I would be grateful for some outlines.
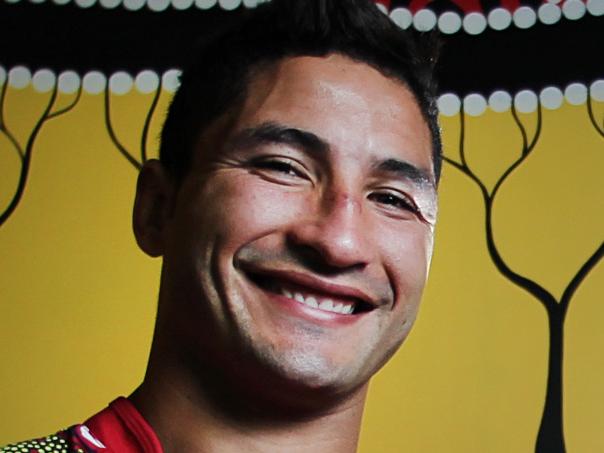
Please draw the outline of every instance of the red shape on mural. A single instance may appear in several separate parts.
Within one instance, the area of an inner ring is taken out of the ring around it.
[[[463,13],[467,14],[473,12],[484,12],[479,0],[451,0],[451,2],[461,9]],[[412,0],[409,4],[409,9],[413,14],[426,7],[432,0]],[[502,6],[504,2],[514,3],[515,4],[520,2],[517,0],[502,0]]]
[[[520,7],[520,1],[518,0],[500,0],[501,2],[501,7],[502,7],[508,10],[512,13],[517,9]],[[547,0],[543,0],[543,4],[547,2]]]

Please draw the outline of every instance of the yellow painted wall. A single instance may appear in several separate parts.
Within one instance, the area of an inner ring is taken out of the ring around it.
[[[136,172],[110,141],[103,120],[103,95],[84,94],[73,110],[46,123],[36,140],[28,183],[19,207],[0,229],[0,444],[43,435],[82,420],[105,405],[117,395],[130,393],[142,379],[152,333],[160,264],[137,250],[129,224]],[[483,201],[474,182],[446,164],[441,185],[441,207],[433,269],[418,322],[404,347],[373,381],[362,431],[361,452],[532,452],[543,406],[547,365],[547,318],[539,302],[503,278],[492,264],[485,246]],[[604,239],[604,139],[589,122],[586,106],[563,105],[559,110],[543,110],[543,132],[534,151],[502,187],[494,206],[495,239],[504,257],[516,271],[537,281],[558,297],[577,270]],[[573,298],[566,322],[564,377],[566,446],[571,453],[604,451],[604,353],[604,263],[600,263],[588,276]],[[466,117],[466,152],[469,165],[488,186],[521,151],[521,138],[510,112],[486,112],[480,117]],[[21,143],[25,143],[50,94],[36,93],[31,86],[23,89],[8,88],[4,108],[5,123]],[[112,114],[119,139],[138,156],[142,124],[153,95],[112,95]],[[0,211],[14,194],[21,163],[6,136],[0,136]],[[458,159],[459,117],[442,117],[446,155]],[[162,93],[149,138],[150,149],[155,149],[158,131],[170,94]],[[535,124],[535,114],[520,115],[530,134]],[[59,94],[57,106],[67,105],[74,95]],[[604,103],[594,103],[597,118],[604,118]]]

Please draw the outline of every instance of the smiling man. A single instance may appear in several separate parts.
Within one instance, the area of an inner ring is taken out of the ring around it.
[[[58,443],[75,451],[221,452],[355,452],[368,381],[401,345],[415,321],[430,263],[437,206],[436,188],[440,171],[440,145],[431,75],[432,62],[413,38],[402,32],[371,3],[363,1],[276,1],[258,8],[238,26],[205,43],[190,68],[185,71],[162,133],[160,160],[147,162],[140,174],[134,211],[134,231],[139,245],[148,255],[164,257],[156,328],[146,378],[129,399],[120,398],[86,422],[39,442]]]

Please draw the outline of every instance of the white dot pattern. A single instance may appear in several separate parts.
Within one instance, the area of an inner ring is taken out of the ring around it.
[[[604,0],[588,0],[587,3],[587,9],[590,14],[594,16],[600,16],[604,15]]]
[[[549,110],[553,110],[557,109],[563,104],[564,96],[562,92],[559,88],[554,86],[550,86],[543,89],[540,93],[539,97],[540,101],[544,108]]]
[[[106,80],[105,76],[101,73],[97,71],[89,71],[83,78],[82,84],[85,91],[90,94],[98,94],[102,92],[106,87]]]
[[[491,28],[495,30],[500,31],[505,29],[509,27],[512,22],[512,17],[511,13],[507,10],[503,8],[494,8],[488,15],[488,23]]]
[[[150,93],[154,91],[158,88],[160,81],[158,75],[154,72],[150,70],[144,70],[139,73],[136,77],[135,82],[136,89],[140,92],[144,94]]]
[[[69,442],[61,435],[56,434],[45,437],[13,444],[0,448],[0,453],[80,453],[84,453],[81,448],[70,448]]]
[[[32,84],[35,90],[39,92],[44,93],[49,91],[53,89],[56,83],[56,78],[53,72],[47,69],[42,69],[37,71],[34,75],[32,79]]]
[[[179,78],[181,74],[181,71],[176,69],[172,69],[165,72],[162,77],[162,87],[167,91],[173,93],[178,89],[180,83]]]
[[[442,95],[438,99],[438,109],[441,114],[445,116],[453,116],[460,112],[461,102],[457,95],[452,93],[447,93]]]
[[[527,6],[521,6],[514,12],[513,17],[513,21],[516,26],[521,29],[527,29],[532,27],[536,22],[537,16],[534,10]]]
[[[604,16],[604,0],[546,0],[536,10],[529,6],[521,6],[512,13],[505,8],[499,7],[490,10],[487,15],[477,12],[471,12],[462,17],[454,11],[447,11],[438,16],[429,8],[422,8],[414,14],[404,7],[398,7],[389,12],[387,7],[380,3],[376,3],[377,7],[400,27],[404,29],[409,28],[412,24],[418,31],[427,31],[437,28],[446,35],[464,31],[469,34],[474,35],[484,32],[487,25],[494,30],[504,30],[513,23],[516,27],[523,29],[529,28],[535,25],[538,19],[545,24],[554,24],[563,16],[569,20],[578,20],[588,13],[594,16]],[[242,7],[251,9],[271,0],[98,0],[99,5],[106,9],[111,9],[121,6],[127,10],[136,11],[143,9],[146,5],[149,10],[156,12],[160,12],[170,8],[177,10],[184,10],[195,7],[204,10],[216,7],[229,11]],[[49,0],[58,5],[64,5],[70,2],[81,8],[90,8],[96,4],[97,0]],[[3,0],[7,3],[17,3],[22,0]],[[42,3],[48,0],[28,0],[33,3]]]
[[[12,87],[18,89],[22,89],[26,87],[30,83],[31,79],[31,74],[28,68],[21,66],[18,66],[11,68],[8,74],[8,84]]]
[[[104,8],[107,9],[111,9],[115,8],[121,4],[121,0],[99,0],[100,5]]]
[[[567,102],[572,105],[580,105],[585,103],[587,99],[587,87],[580,83],[570,83],[566,88],[564,92],[565,97]]]
[[[160,12],[166,10],[170,5],[170,0],[148,0],[147,3],[147,7],[151,10],[156,12]]]
[[[208,9],[214,6],[217,2],[216,0],[195,0],[195,4],[197,8],[202,9]]]
[[[140,10],[145,4],[145,0],[124,0],[123,3],[124,7],[128,10],[133,11]]]
[[[134,83],[132,78],[127,72],[120,71],[111,75],[109,82],[109,87],[112,92],[118,95],[124,95],[130,91]]]
[[[221,7],[226,10],[233,10],[237,8],[241,3],[241,0],[219,0],[218,2]]]
[[[590,87],[590,96],[595,100],[600,102],[604,102],[604,80],[597,80],[592,83]]]
[[[437,19],[436,15],[432,11],[428,9],[424,9],[417,12],[413,18],[413,25],[416,30],[421,31],[428,31],[433,29],[437,23]]]
[[[501,90],[497,90],[492,93],[489,97],[488,102],[490,109],[494,111],[499,113],[507,111],[511,108],[512,98],[510,94],[505,91]]]
[[[522,113],[530,113],[534,112],[537,108],[539,104],[539,100],[537,96],[533,91],[529,90],[523,90],[518,92],[514,98],[514,103],[516,110]]]
[[[79,89],[80,85],[80,77],[76,72],[72,71],[65,71],[60,74],[58,78],[58,87],[59,91],[66,94],[70,94],[74,93]]]
[[[463,101],[464,110],[468,115],[473,116],[478,116],[482,115],[485,111],[487,107],[487,102],[483,96],[479,94],[474,93],[466,96]]]
[[[194,4],[194,0],[172,0],[171,3],[173,8],[179,10],[185,10],[189,8]]]
[[[479,13],[474,12],[466,15],[463,20],[463,27],[465,31],[469,34],[473,35],[477,35],[481,33],[486,29],[487,23],[485,16]]]
[[[540,6],[538,10],[538,14],[539,20],[543,23],[547,25],[551,25],[557,23],[560,19],[562,14],[561,9],[557,5],[549,3],[545,3]]]
[[[413,22],[413,16],[409,10],[405,8],[400,7],[395,9],[389,14],[392,21],[402,29],[406,29],[410,27]]]
[[[438,24],[440,31],[446,34],[452,34],[457,32],[461,29],[462,25],[462,20],[458,14],[454,12],[445,12],[440,16],[438,20]]]
[[[81,78],[75,71],[64,71],[57,76],[54,72],[48,69],[39,69],[33,76],[26,66],[16,66],[8,70],[0,65],[0,85],[6,84],[14,89],[23,89],[30,85],[35,90],[42,93],[50,91],[56,86],[59,92],[72,95],[81,87],[86,93],[97,95],[108,89],[115,95],[124,95],[135,89],[141,93],[146,94],[154,92],[159,88],[169,93],[176,92],[180,84],[181,70],[171,69],[159,74],[151,70],[141,71],[134,80],[131,75],[123,71],[114,72],[108,79],[99,71],[90,71]],[[486,100],[482,95],[473,93],[466,96],[463,100],[464,111],[471,116],[482,115],[488,106],[495,113],[509,110],[513,101],[515,107],[519,112],[529,113],[535,111],[539,103],[548,110],[554,110],[560,107],[564,100],[571,105],[581,105],[587,102],[588,94],[593,101],[604,102],[604,80],[598,78],[588,86],[582,83],[571,83],[563,90],[552,86],[544,88],[537,94],[529,90],[524,90],[513,95],[503,90],[494,91]],[[460,110],[463,101],[454,93],[445,93],[438,98],[438,111],[445,116],[455,116]]]
[[[96,2],[96,0],[75,0],[76,5],[80,7],[80,8],[84,8],[84,9],[92,7]]]

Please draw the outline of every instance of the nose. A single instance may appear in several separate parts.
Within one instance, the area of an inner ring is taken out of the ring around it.
[[[334,269],[341,270],[349,268],[364,268],[371,260],[371,247],[367,222],[364,220],[362,203],[353,197],[343,193],[341,194],[330,194],[324,197],[320,204],[319,209],[314,210],[293,223],[289,231],[288,238],[289,242],[307,257],[316,260],[320,260],[318,264]]]

